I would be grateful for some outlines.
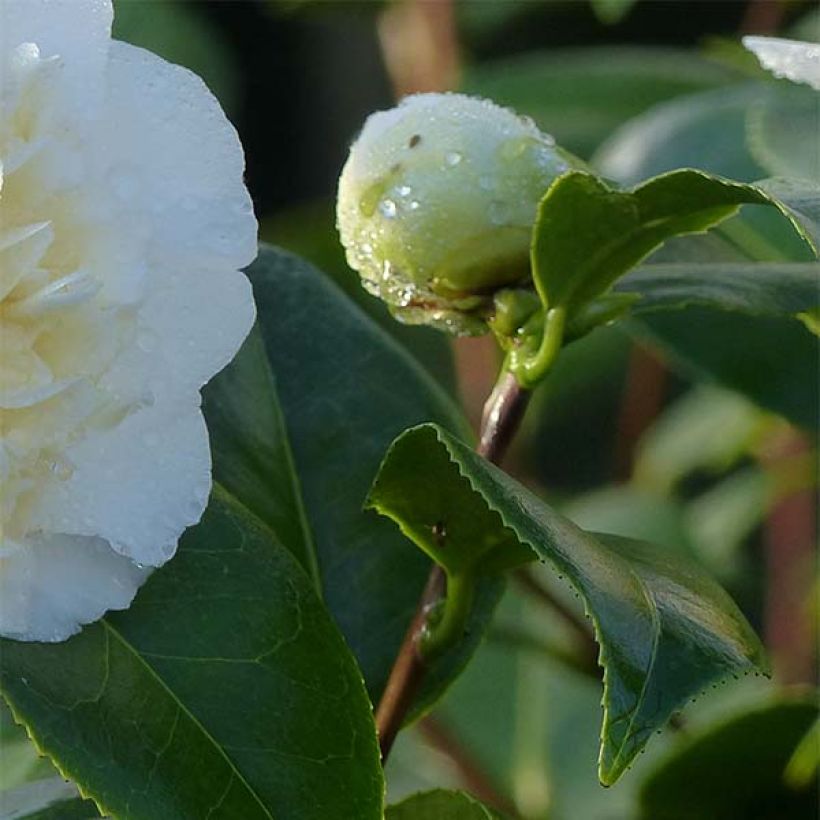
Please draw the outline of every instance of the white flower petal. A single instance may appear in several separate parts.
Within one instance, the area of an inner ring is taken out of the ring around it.
[[[20,640],[35,641],[61,641],[76,633],[82,625],[95,621],[108,610],[126,608],[150,572],[111,550],[103,539],[56,534],[33,537],[0,555],[0,634]]]
[[[115,550],[141,565],[160,566],[174,554],[178,538],[182,531],[199,520],[206,506],[211,486],[211,463],[207,431],[199,406],[168,403],[139,409],[115,427],[88,437],[66,451],[66,458],[71,467],[71,475],[54,478],[32,514],[32,524],[42,530],[101,537],[107,540]]]
[[[150,252],[161,259],[239,269],[249,264],[257,254],[257,228],[249,195],[243,183],[244,157],[238,135],[201,79],[187,69],[165,62],[146,50],[113,41],[109,66],[109,91],[106,118],[110,133],[112,184],[129,203],[151,217]]]
[[[756,36],[745,36],[742,41],[744,46],[755,54],[762,66],[772,72],[775,76],[810,85],[816,90],[820,90],[820,44],[810,43],[779,38]]]
[[[86,107],[85,116],[91,115],[90,96],[99,93],[109,50],[113,10],[109,0],[0,0],[0,55],[8,54],[23,43],[36,44],[42,58],[60,57],[60,79],[64,93],[61,98],[65,102],[79,101]],[[4,81],[0,75],[0,86]]]

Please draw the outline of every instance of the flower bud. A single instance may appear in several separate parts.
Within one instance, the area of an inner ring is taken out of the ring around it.
[[[386,301],[397,318],[407,322],[432,324],[457,333],[481,333],[487,330],[483,317],[498,290],[530,282],[529,256],[530,236],[538,202],[554,179],[576,162],[529,120],[491,102],[458,94],[420,94],[405,98],[398,107],[371,115],[351,150],[339,182],[337,213],[338,226],[349,264],[361,275],[365,288]]]

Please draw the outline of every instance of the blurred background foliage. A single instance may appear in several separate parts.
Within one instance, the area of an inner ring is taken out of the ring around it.
[[[436,710],[402,735],[387,770],[390,799],[439,785],[466,788],[513,818],[599,820],[808,820],[816,816],[816,706],[815,509],[818,360],[815,340],[801,323],[690,308],[599,331],[567,348],[550,380],[539,389],[510,461],[510,469],[586,528],[634,536],[695,556],[729,589],[766,641],[774,664],[774,678],[736,681],[703,695],[616,787],[605,791],[595,781],[601,686],[587,660],[577,658],[561,622],[545,639],[538,597],[511,586],[482,650]],[[116,0],[115,36],[159,53],[201,75],[232,117],[246,146],[248,179],[264,238],[309,258],[413,352],[448,389],[458,394],[475,422],[499,362],[488,339],[450,341],[430,330],[398,326],[347,267],[334,228],[334,187],[348,148],[367,115],[411,91],[460,89],[512,105],[605,175],[627,185],[673,167],[693,166],[748,182],[778,174],[820,179],[820,150],[805,134],[818,133],[818,96],[767,76],[738,42],[742,33],[771,34],[820,41],[820,12],[811,0],[394,0],[275,0],[208,2],[173,0]],[[669,261],[805,260],[805,251],[776,218],[743,212],[713,235],[674,241],[657,258]],[[4,712],[0,717],[0,790],[41,778],[51,771]],[[544,572],[540,581],[563,600],[566,591]]]

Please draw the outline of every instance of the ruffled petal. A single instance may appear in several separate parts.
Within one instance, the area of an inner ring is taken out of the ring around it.
[[[24,543],[6,547],[0,555],[0,634],[17,640],[55,642],[64,640],[78,631],[82,625],[95,621],[108,610],[128,608],[138,588],[150,572],[111,550],[104,539],[52,534],[29,537]]]
[[[160,566],[174,554],[178,538],[185,528],[199,521],[206,506],[211,486],[211,461],[206,427],[198,405],[167,402],[140,409],[114,427],[91,436],[65,451],[66,474],[52,478],[31,515],[32,525],[41,531],[62,532],[106,539],[113,549],[141,565]]]

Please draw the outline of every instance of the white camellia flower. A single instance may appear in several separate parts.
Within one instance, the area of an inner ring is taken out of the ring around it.
[[[755,54],[762,66],[778,77],[788,79],[794,82],[808,84],[816,90],[820,90],[820,44],[804,42],[780,38],[757,36],[745,36],[742,41],[745,47]]]
[[[144,50],[111,40],[112,7],[109,0],[0,0],[0,569],[0,635],[23,640],[59,641],[111,610],[127,607],[147,574],[173,556],[180,533],[203,515],[211,484],[208,438],[200,408],[200,387],[231,360],[253,323],[254,309],[249,281],[239,272],[256,254],[256,223],[243,178],[244,159],[238,137],[211,94],[195,75]]]

